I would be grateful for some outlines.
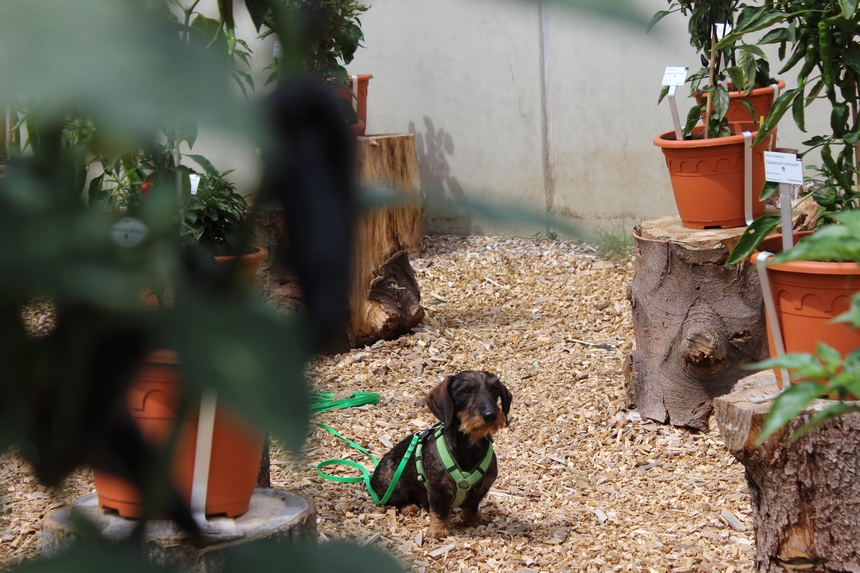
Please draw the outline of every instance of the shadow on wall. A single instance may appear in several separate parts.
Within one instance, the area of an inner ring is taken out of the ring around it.
[[[409,123],[409,132],[415,136],[416,152],[424,190],[427,198],[428,208],[422,220],[423,232],[433,234],[478,234],[482,232],[463,206],[467,198],[462,187],[456,177],[452,176],[447,156],[453,156],[455,149],[453,138],[443,127],[437,130],[429,116],[423,116],[425,131],[419,134],[413,121]]]

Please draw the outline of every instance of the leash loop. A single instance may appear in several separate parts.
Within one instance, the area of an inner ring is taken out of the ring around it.
[[[351,483],[364,482],[373,502],[377,505],[383,505],[389,500],[409,460],[415,451],[421,434],[415,433],[391,480],[389,486],[383,496],[379,498],[371,485],[371,474],[363,464],[350,460],[327,460],[319,463],[316,467],[317,474],[324,479],[340,483]],[[365,448],[343,436],[332,427],[321,423],[314,424],[326,430],[333,435],[347,443],[351,447],[366,455],[372,460],[374,467],[378,466],[378,460]],[[322,471],[322,468],[335,465],[343,465],[357,469],[361,472],[361,476],[336,476]]]

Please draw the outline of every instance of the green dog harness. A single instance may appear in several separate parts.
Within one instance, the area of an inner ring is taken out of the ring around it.
[[[466,472],[461,469],[449,452],[443,436],[444,425],[440,423],[432,428],[438,453],[444,467],[457,486],[457,493],[451,505],[452,509],[458,507],[465,501],[469,490],[483,478],[491,463],[494,451],[492,436],[489,436],[489,446],[485,457],[474,471]],[[415,452],[418,478],[426,487],[427,480],[423,465],[422,455],[425,439],[420,439]]]

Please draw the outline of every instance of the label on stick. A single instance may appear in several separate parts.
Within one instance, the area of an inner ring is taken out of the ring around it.
[[[688,69],[687,67],[673,67],[666,67],[662,82],[662,86],[682,86],[686,81]]]
[[[795,184],[799,185],[803,183],[803,166],[802,161],[797,158],[795,154],[788,153],[770,152],[764,151],[765,174],[767,182]]]

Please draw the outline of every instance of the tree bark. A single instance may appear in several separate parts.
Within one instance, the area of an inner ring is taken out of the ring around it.
[[[667,217],[643,223],[634,229],[635,252],[634,275],[629,295],[632,305],[636,349],[627,361],[627,403],[643,416],[660,422],[702,430],[707,428],[713,398],[729,392],[737,381],[748,373],[740,366],[766,358],[768,351],[761,288],[753,265],[746,261],[730,269],[723,266],[744,228],[699,230],[684,228],[678,217]]]
[[[753,513],[756,543],[756,573],[808,572],[839,573],[860,571],[860,442],[860,415],[852,414],[835,419],[793,442],[789,437],[816,412],[833,403],[825,400],[816,401],[799,416],[761,445],[756,444],[765,416],[773,402],[751,403],[750,398],[775,393],[777,389],[773,372],[765,371],[746,378],[738,385],[739,390],[715,400],[716,415],[724,441],[735,458],[744,465]]]
[[[420,293],[408,256],[420,254],[420,218],[424,208],[424,196],[421,190],[413,134],[397,134],[358,138],[357,169],[361,183],[391,190],[394,203],[380,206],[362,214],[357,224],[353,276],[349,297],[350,317],[349,339],[352,346],[361,346],[404,333],[423,320],[424,312],[420,304]]]
[[[364,185],[392,190],[397,203],[388,207],[388,217],[392,219],[393,226],[401,247],[412,257],[420,255],[421,235],[420,220],[426,205],[426,198],[422,188],[413,134],[390,134],[357,138],[356,169],[359,182]]]

